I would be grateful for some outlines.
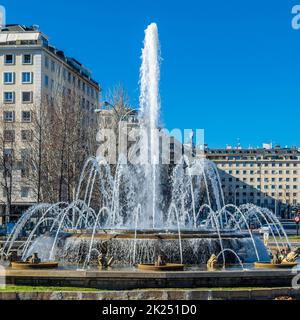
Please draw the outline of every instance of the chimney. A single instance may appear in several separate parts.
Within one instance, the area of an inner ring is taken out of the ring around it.
[[[6,11],[4,6],[0,5],[0,32],[2,27],[3,29],[6,25]]]

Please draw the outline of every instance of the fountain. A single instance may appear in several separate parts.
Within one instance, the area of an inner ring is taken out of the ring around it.
[[[206,265],[210,257],[214,255],[211,265],[235,263],[241,265],[258,261],[268,261],[269,255],[266,248],[260,238],[250,230],[249,221],[254,219],[259,225],[266,224],[275,226],[276,230],[270,229],[278,250],[289,245],[288,239],[277,217],[270,210],[250,204],[241,206],[225,205],[217,168],[213,163],[203,158],[195,157],[191,159],[184,155],[174,167],[160,164],[159,137],[158,133],[160,104],[159,93],[160,63],[158,33],[157,26],[153,23],[146,28],[140,75],[140,101],[139,124],[145,138],[131,150],[134,155],[139,154],[140,164],[124,163],[124,155],[120,154],[118,162],[113,172],[111,167],[104,157],[92,157],[87,159],[81,174],[75,199],[72,203],[38,204],[29,209],[20,219],[2,249],[2,256],[9,255],[22,230],[34,219],[38,222],[31,228],[25,242],[18,250],[23,261],[37,251],[42,261],[59,261],[63,264],[70,264],[85,269],[98,263],[105,268],[114,263],[114,267],[127,265],[131,266],[138,265],[143,269],[169,270],[173,263],[173,270],[182,270],[183,265]],[[105,242],[105,255],[100,251]],[[158,258],[164,256],[164,263]],[[97,191],[98,197],[94,199]]]
[[[53,269],[58,267],[58,263],[56,262],[42,262],[40,258],[38,257],[38,253],[35,252],[34,254],[25,261],[15,261],[11,262],[11,267],[14,269],[24,270],[33,269]]]
[[[278,249],[274,255],[273,253],[273,257],[271,261],[272,262],[265,262],[259,261],[254,264],[256,268],[292,268],[296,266],[297,266],[297,260],[299,256],[300,252],[300,248],[296,248],[296,249],[286,251],[286,250],[282,249],[279,253]]]

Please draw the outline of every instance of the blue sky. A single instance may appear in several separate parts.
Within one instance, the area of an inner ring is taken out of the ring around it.
[[[300,1],[254,0],[250,1],[234,0],[204,0],[154,0],[150,1],[138,0],[93,0],[79,1],[64,0],[40,1],[2,0],[1,4],[7,8],[7,23],[38,24],[43,32],[49,35],[51,43],[82,62],[93,71],[95,79],[100,82],[104,92],[118,83],[122,83],[128,91],[133,105],[137,107],[139,93],[138,82],[141,48],[144,35],[144,30],[149,23],[154,22],[158,24],[163,58],[161,83],[162,121],[167,128],[205,128],[206,143],[212,147],[221,147],[227,144],[236,145],[239,140],[244,147],[261,145],[261,143],[270,141],[283,145],[300,145],[300,76],[300,31],[293,30],[291,26],[291,8]]]

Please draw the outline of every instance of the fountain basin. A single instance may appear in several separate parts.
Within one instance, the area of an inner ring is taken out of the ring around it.
[[[32,264],[34,263],[24,262],[12,262],[11,265],[12,269],[22,270],[35,269],[53,269],[58,267],[58,262],[43,262]]]
[[[158,266],[154,264],[138,264],[137,267],[138,269],[146,271],[183,271],[184,269],[184,265],[182,264],[166,263],[166,264]]]
[[[105,244],[106,257],[113,257],[115,265],[121,265],[126,266],[140,264],[152,264],[158,255],[162,255],[165,261],[176,264],[195,265],[205,265],[212,254],[219,255],[222,249],[227,250],[224,254],[226,264],[232,264],[239,263],[234,255],[228,251],[232,250],[241,258],[242,262],[251,263],[259,260],[266,261],[269,257],[267,250],[258,236],[253,235],[255,244],[259,253],[259,258],[256,256],[253,241],[249,234],[242,232],[229,232],[223,229],[220,233],[220,236],[215,232],[208,230],[182,230],[179,235],[177,231],[147,230],[118,230],[99,230],[93,235],[85,230],[77,230],[71,234],[71,230],[63,230],[70,235],[58,241],[52,258],[63,263],[80,265],[85,263],[87,257],[89,257],[89,263],[93,265],[97,264],[98,257]],[[37,239],[41,245],[33,250],[38,252],[44,261],[50,258],[44,255],[39,248],[45,248],[42,241],[52,243],[51,239]],[[220,254],[219,263],[223,265],[222,254]]]
[[[255,262],[254,266],[257,268],[292,268],[296,266],[297,266],[297,264],[296,262],[290,263],[272,264],[274,263],[268,262]]]
[[[209,238],[214,239],[219,237],[218,233],[213,230],[181,230],[180,236],[177,231],[172,230],[168,231],[164,230],[149,230],[145,229],[141,230],[121,229],[107,229],[105,230],[99,230],[94,234],[94,238],[103,240],[118,239],[135,239],[162,240],[178,240],[179,238],[184,239],[204,239]],[[93,230],[81,229],[68,229],[64,231],[72,237],[85,238],[91,238]],[[238,232],[226,231],[222,230],[220,233],[221,239],[232,238],[242,238],[249,237],[249,234],[246,232]]]

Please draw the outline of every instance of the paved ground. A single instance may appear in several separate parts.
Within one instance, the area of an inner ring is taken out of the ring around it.
[[[178,288],[243,287],[291,287],[293,279],[300,271],[294,270],[264,270],[223,270],[210,272],[204,271],[160,272],[124,271],[115,271],[111,270],[105,271],[61,270],[16,270],[8,269],[0,271],[0,276],[5,276],[6,284],[19,285],[52,286],[67,287],[75,287],[92,288],[112,290],[124,290],[154,288]]]
[[[300,299],[300,290],[297,290],[289,288],[260,288],[229,290],[225,288],[220,288],[220,290],[211,290],[207,289],[203,290],[199,289],[187,289],[183,290],[179,289],[173,290],[164,289],[160,290],[155,289],[143,290],[119,291],[100,291],[88,292],[80,291],[76,292],[72,291],[48,292],[0,292],[0,300],[271,300],[281,298],[288,299],[286,298]]]

